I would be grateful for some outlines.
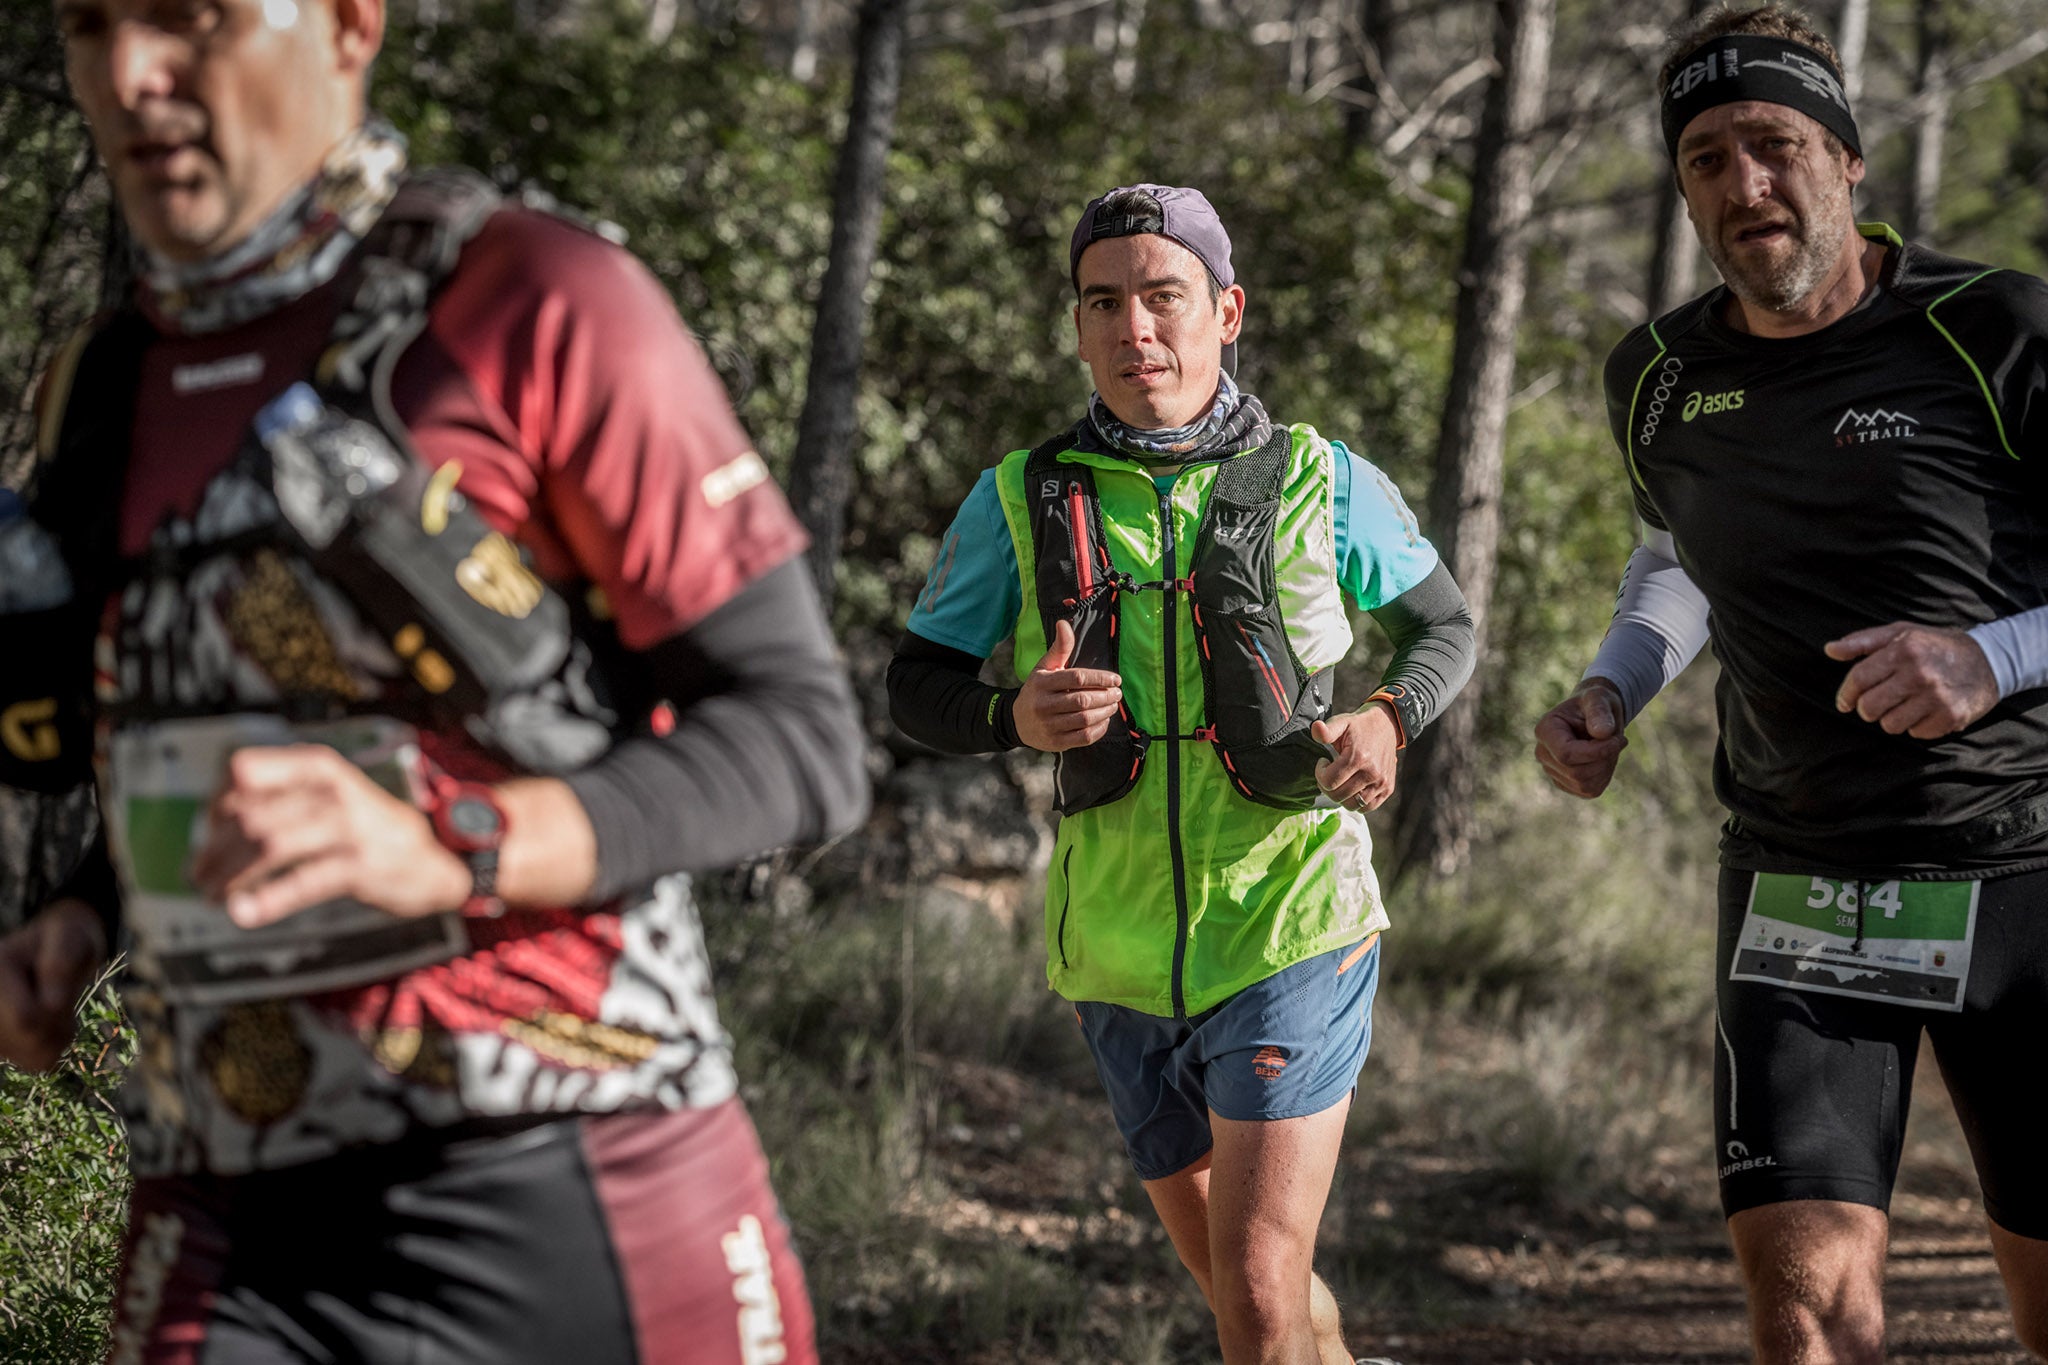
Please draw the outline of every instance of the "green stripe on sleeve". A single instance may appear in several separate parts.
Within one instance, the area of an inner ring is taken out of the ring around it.
[[[1997,403],[1978,365],[1956,339],[1934,315],[1935,308],[1990,274],[1999,273],[1999,268],[1994,267],[1981,272],[1943,295],[1928,306],[1926,310],[1928,321],[1950,344],[1974,376],[1990,410],[2000,444],[2010,458],[2017,460],[2018,456],[2010,444]]]

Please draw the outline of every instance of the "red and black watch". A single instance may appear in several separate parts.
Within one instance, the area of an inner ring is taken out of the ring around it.
[[[498,916],[506,907],[497,892],[500,853],[506,830],[506,817],[493,789],[482,783],[445,780],[436,784],[434,804],[430,814],[437,840],[468,863],[472,878],[471,894],[460,909],[465,915]]]

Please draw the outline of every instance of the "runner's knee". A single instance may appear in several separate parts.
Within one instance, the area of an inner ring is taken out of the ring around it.
[[[1759,1360],[1768,1365],[1824,1360],[1844,1365],[1873,1365],[1882,1359],[1884,1326],[1881,1291],[1881,1267],[1870,1267],[1838,1246],[1816,1249],[1816,1254],[1779,1254],[1745,1266],[1749,1281]]]
[[[1227,1358],[1258,1359],[1257,1348],[1308,1332],[1310,1315],[1306,1280],[1286,1287],[1266,1280],[1219,1276],[1211,1301]]]
[[[1309,1320],[1311,1275],[1305,1260],[1288,1253],[1216,1261],[1209,1298],[1227,1341],[1235,1333],[1253,1340],[1266,1340],[1285,1335]]]
[[[2039,1236],[2045,1229],[2039,1219],[2029,1215],[2022,1221],[2007,1209],[1995,1209],[1987,1225],[2009,1303],[2015,1334],[2023,1346],[2037,1358],[2048,1359],[2048,1240]],[[2020,1222],[2028,1231],[2016,1232],[1999,1218]],[[1987,1204],[1990,1187],[1987,1181]]]
[[[1800,1308],[1791,1308],[1774,1318],[1757,1322],[1757,1358],[1761,1365],[1804,1365],[1808,1362],[1826,1361],[1833,1365],[1880,1365],[1884,1358],[1882,1315],[1874,1315],[1867,1321],[1819,1320]]]
[[[2015,1334],[2021,1345],[2034,1356],[2041,1359],[2048,1359],[2048,1306],[2023,1305],[2016,1301],[2013,1305],[2013,1320]]]

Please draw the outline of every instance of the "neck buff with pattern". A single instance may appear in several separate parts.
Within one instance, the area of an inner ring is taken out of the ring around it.
[[[145,250],[140,253],[138,294],[144,310],[163,328],[189,335],[221,332],[273,311],[329,281],[395,195],[407,161],[405,138],[388,124],[372,118],[331,150],[318,172],[239,243],[219,255],[195,263],[173,263]]]
[[[1099,393],[1091,394],[1088,417],[1106,448],[1149,465],[1178,465],[1216,458],[1258,446],[1271,436],[1271,421],[1257,397],[1240,391],[1229,374],[1220,374],[1218,391],[1209,409],[1194,422],[1175,428],[1143,429],[1128,426],[1112,414]]]

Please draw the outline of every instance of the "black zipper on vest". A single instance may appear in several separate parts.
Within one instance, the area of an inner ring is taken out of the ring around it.
[[[1177,596],[1170,590],[1165,595],[1162,642],[1166,713],[1164,735],[1171,737],[1166,747],[1167,831],[1177,919],[1171,986],[1174,1018],[1186,1018],[1183,976],[1189,929],[1189,913],[1185,874],[1185,859],[1179,826],[1181,730],[1177,677]],[[1162,535],[1161,548],[1163,576],[1169,583],[1178,578],[1175,554],[1171,487],[1157,494]]]
[[[1057,928],[1056,940],[1062,969],[1067,969],[1069,965],[1064,944],[1064,933],[1071,905],[1070,865],[1073,848],[1070,844],[1062,860],[1062,874],[1064,889],[1062,908]]]

